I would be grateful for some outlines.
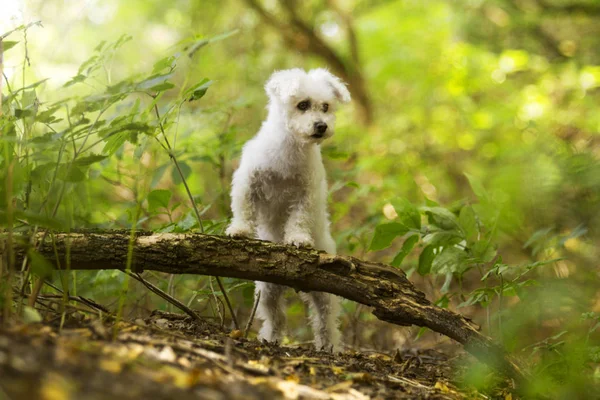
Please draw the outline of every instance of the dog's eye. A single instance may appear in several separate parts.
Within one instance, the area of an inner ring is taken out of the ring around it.
[[[310,102],[307,100],[306,100],[299,103],[298,102],[297,108],[302,111],[303,111],[307,110],[310,106]]]
[[[324,103],[322,107],[323,112],[327,112],[329,108],[329,104],[328,103]]]

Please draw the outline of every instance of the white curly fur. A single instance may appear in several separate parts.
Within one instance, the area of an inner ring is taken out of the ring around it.
[[[269,97],[268,115],[257,135],[244,146],[240,165],[234,174],[231,190],[233,218],[225,233],[231,236],[259,237],[259,239],[290,244],[297,246],[311,246],[332,254],[336,253],[336,245],[330,233],[327,209],[327,181],[320,150],[320,142],[334,134],[336,102],[350,102],[350,95],[344,83],[325,69],[314,69],[306,72],[300,68],[274,72],[264,87]],[[336,320],[340,310],[339,297],[324,293],[302,293],[301,298],[309,304],[316,348],[339,350],[340,336]],[[256,292],[261,294],[256,316],[264,321],[258,337],[268,341],[281,341],[285,327],[284,303],[282,297],[286,287],[264,282],[256,282]],[[299,103],[309,101],[307,110],[300,110]]]

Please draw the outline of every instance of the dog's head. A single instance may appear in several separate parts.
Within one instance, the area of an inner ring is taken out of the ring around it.
[[[288,130],[297,138],[304,142],[320,142],[334,134],[335,110],[337,103],[346,103],[350,101],[350,94],[344,83],[338,78],[325,69],[320,68],[311,70],[308,73],[301,69],[294,69],[278,71],[272,74],[265,87],[271,103],[276,105],[278,112],[283,113]]]

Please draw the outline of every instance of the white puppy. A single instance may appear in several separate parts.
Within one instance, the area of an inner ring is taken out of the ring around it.
[[[325,69],[314,69],[306,72],[300,68],[274,72],[264,87],[269,97],[268,115],[257,135],[244,146],[240,165],[234,174],[231,191],[233,218],[225,233],[231,236],[257,237],[262,240],[292,244],[296,246],[311,246],[335,255],[336,246],[329,230],[329,221],[326,204],[328,195],[325,171],[320,153],[320,142],[334,134],[335,107],[338,102],[346,103],[350,101],[350,95],[344,83]],[[316,349],[339,349],[340,335],[337,325],[337,317],[340,310],[339,299],[333,295],[317,292],[301,293],[302,299],[309,304]],[[268,341],[280,341],[285,327],[284,303],[282,297],[286,288],[272,283],[256,282],[256,292],[261,294],[256,316],[264,321],[258,337]]]

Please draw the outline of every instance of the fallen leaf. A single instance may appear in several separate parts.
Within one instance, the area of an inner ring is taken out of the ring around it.
[[[439,381],[437,381],[434,387],[434,388],[439,390],[443,393],[447,393],[451,392],[451,391],[447,385],[443,382]]]
[[[369,383],[373,382],[374,378],[372,375],[367,372],[363,372],[365,373],[354,373],[350,375],[351,379],[356,382]]]
[[[349,380],[348,381],[344,381],[336,384],[325,389],[326,392],[331,393],[343,391],[347,391],[354,383],[353,381]]]
[[[242,337],[243,336],[243,332],[240,330],[232,330],[228,336],[234,339],[238,339]]]
[[[115,360],[111,359],[101,359],[99,363],[99,367],[103,370],[116,374],[120,373],[122,369],[122,364],[119,362]]]
[[[51,372],[45,376],[40,389],[40,396],[42,400],[70,400],[73,389],[73,385],[68,382],[65,378],[58,374]]]
[[[343,368],[341,367],[334,366],[330,368],[335,375],[339,375],[343,373]]]

